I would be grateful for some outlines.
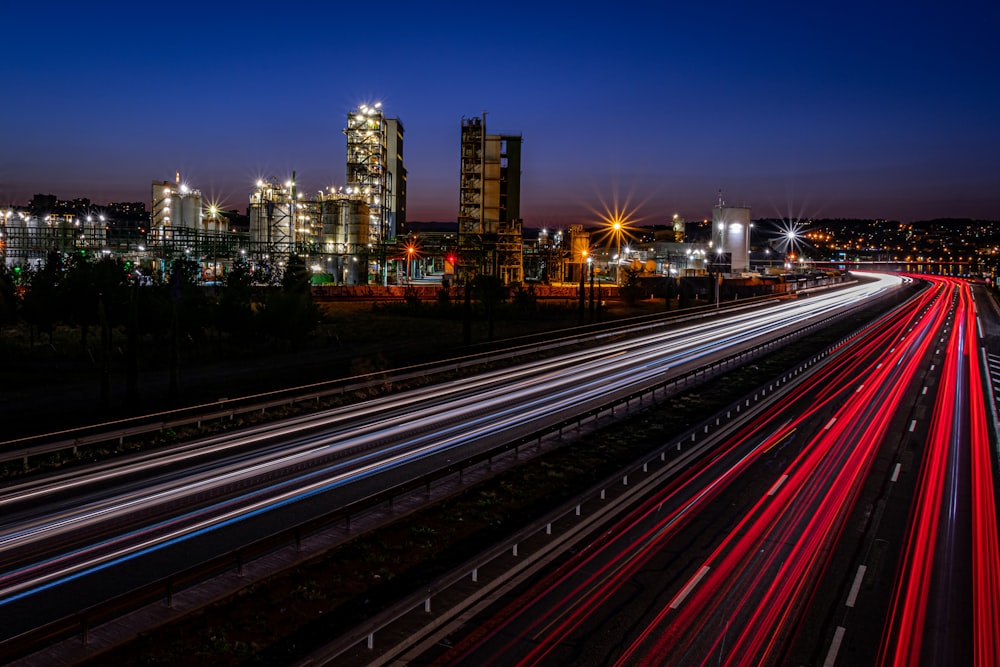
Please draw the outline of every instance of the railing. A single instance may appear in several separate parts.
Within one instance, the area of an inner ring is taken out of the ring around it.
[[[215,402],[57,432],[24,437],[0,443],[0,462],[21,460],[27,465],[29,458],[69,451],[75,455],[79,448],[106,443],[124,443],[125,439],[193,425],[200,429],[202,424],[214,421],[234,421],[237,416],[289,406],[369,389],[384,384],[387,372],[375,372],[348,378],[236,398],[222,398]],[[597,341],[608,335],[609,324],[579,326],[568,336],[552,340],[541,334],[529,337],[538,341],[503,350],[475,354],[446,361],[415,365],[391,371],[393,383],[512,359],[565,346]],[[657,315],[634,318],[623,328],[620,321],[614,323],[613,333],[622,335],[706,317],[719,311],[713,307],[705,306],[670,316]],[[759,305],[775,298],[770,296],[752,300],[747,299],[729,307],[728,312]]]
[[[299,663],[303,665],[325,665],[361,644],[368,650],[374,650],[376,635],[415,610],[431,611],[432,601],[450,589],[468,580],[480,584],[480,572],[486,571],[487,566],[507,555],[517,558],[526,554],[519,553],[519,546],[544,532],[545,537],[553,535],[553,525],[568,519],[580,519],[586,505],[608,506],[610,489],[624,487],[660,480],[686,467],[703,454],[713,441],[735,427],[762,406],[762,399],[790,392],[808,376],[810,369],[817,370],[876,323],[871,322],[784,374],[749,393],[709,418],[694,426],[623,471],[619,471],[507,538],[501,543],[483,552],[386,610],[350,630]],[[572,521],[563,534],[547,543],[565,543],[567,535],[580,525],[578,521]],[[504,566],[496,581],[509,581],[512,573]],[[660,467],[650,476],[650,468]],[[903,308],[907,304],[900,304],[893,311]],[[724,365],[732,358],[718,362]]]
[[[240,574],[246,563],[284,547],[293,546],[297,549],[304,538],[342,522],[349,532],[352,518],[382,504],[391,506],[403,496],[420,489],[430,498],[432,485],[456,477],[461,480],[476,466],[491,466],[495,457],[512,450],[517,454],[524,445],[537,442],[539,448],[543,438],[571,427],[581,428],[585,420],[598,421],[602,414],[614,416],[618,407],[642,409],[654,406],[659,391],[661,399],[707,380],[776,348],[783,346],[830,322],[829,318],[794,331],[776,336],[756,346],[613,398],[570,418],[560,419],[507,442],[340,507],[329,513],[215,557],[183,572],[157,580],[127,593],[0,643],[0,662],[16,658],[59,640],[78,635],[84,645],[88,644],[90,628],[161,599],[170,608],[176,592],[233,569]],[[809,369],[819,364],[874,325],[870,323],[778,378],[729,406],[726,410],[686,431],[661,449],[657,454],[663,462],[668,454],[679,453],[719,430],[776,391],[794,386]],[[375,618],[350,635],[334,657],[366,638],[370,648],[375,633],[390,624],[412,607]],[[441,582],[414,595],[428,607],[430,598],[476,569],[468,564]],[[502,546],[489,552],[495,556],[508,550],[526,535],[538,530],[537,525],[519,532]],[[579,515],[581,502],[578,498],[541,522],[551,524],[553,516],[566,513],[567,506]],[[841,312],[837,317],[841,318],[869,304],[861,303]],[[479,557],[478,562],[488,561],[490,556]],[[630,469],[647,468],[648,462]]]

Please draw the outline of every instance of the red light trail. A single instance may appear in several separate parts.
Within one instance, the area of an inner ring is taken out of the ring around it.
[[[910,517],[907,542],[879,658],[880,664],[915,665],[921,662],[933,576],[950,565],[936,558],[942,537],[942,529],[949,529],[955,520],[949,504],[953,501],[946,492],[948,477],[960,474],[954,464],[955,456],[967,450],[971,459],[970,472],[971,504],[973,657],[976,665],[997,665],[1000,657],[1000,568],[994,487],[978,339],[976,312],[969,285],[957,279],[939,279],[939,286],[956,296],[955,321],[946,349],[942,384],[936,398],[931,430],[925,450],[917,502]]]
[[[991,453],[974,307],[969,286],[959,280],[927,277],[935,285],[843,347],[844,352],[807,379],[796,393],[778,399],[700,463],[690,468],[606,532],[598,542],[495,618],[485,636],[462,645],[445,660],[461,660],[473,655],[489,664],[536,664],[555,659],[560,645],[587,643],[579,634],[635,581],[637,574],[704,509],[766,453],[793,435],[804,441],[794,459],[778,471],[766,488],[714,545],[707,556],[686,566],[687,576],[672,585],[656,609],[623,639],[616,665],[778,664],[824,573],[895,415],[908,408],[907,393],[923,372],[952,315],[956,318],[949,336],[904,556],[901,581],[889,610],[893,613],[879,659],[886,664],[916,664],[921,658],[921,642],[937,549],[948,529],[939,525],[943,506],[962,482],[954,471],[954,447],[968,447],[971,460],[974,652],[977,665],[998,664],[1000,653],[1000,566]],[[506,629],[517,618],[524,623],[516,632]]]

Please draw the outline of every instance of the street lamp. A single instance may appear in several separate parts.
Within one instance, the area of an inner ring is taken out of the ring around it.
[[[615,276],[616,284],[620,284],[620,268],[622,256],[622,236],[630,237],[630,213],[625,209],[616,207],[612,210],[606,209],[600,220],[606,226],[602,235],[607,240],[609,256],[611,252],[610,248],[612,239],[615,245],[616,253],[613,259],[616,265]]]
[[[616,285],[620,285],[621,246],[622,224],[621,220],[615,220],[612,225],[612,229],[617,243],[617,251],[615,256],[616,268],[615,274],[616,280]]]
[[[785,264],[787,269],[792,269],[792,263],[795,257],[794,250],[798,236],[795,230],[791,229],[786,232],[787,247],[786,245],[786,259]]]
[[[716,267],[717,271],[714,275],[715,289],[715,301],[717,310],[720,306],[720,288],[722,276],[718,269],[722,261],[724,253],[724,249],[720,246],[717,251]]]
[[[406,257],[406,281],[408,285],[411,281],[411,263],[412,263],[415,251],[415,248],[412,244],[405,247]]]

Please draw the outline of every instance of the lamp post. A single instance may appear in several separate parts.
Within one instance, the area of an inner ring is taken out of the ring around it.
[[[612,226],[617,244],[615,259],[616,264],[615,266],[616,270],[615,271],[616,285],[620,285],[621,246],[622,223],[618,220],[614,221]]]
[[[794,230],[790,230],[786,232],[786,241],[787,239],[785,264],[787,269],[792,269],[792,261],[794,261],[794,247],[798,237]]]
[[[588,250],[584,249],[581,252],[581,262],[579,286],[579,323],[582,327],[584,323],[585,295],[585,280],[588,255]]]
[[[720,306],[720,288],[722,276],[720,271],[718,271],[724,253],[721,247],[717,250],[716,273],[714,274],[715,290],[715,301],[717,310]]]

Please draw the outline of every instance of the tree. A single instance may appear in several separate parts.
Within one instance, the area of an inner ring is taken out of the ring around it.
[[[495,308],[498,303],[502,302],[505,296],[505,290],[501,279],[495,276],[481,274],[476,276],[473,280],[472,286],[477,298],[483,305],[486,312],[488,324],[488,341],[492,342],[494,335],[494,320]]]
[[[303,259],[293,255],[289,259],[280,280],[281,290],[268,290],[263,315],[264,329],[274,338],[283,339],[297,345],[317,326],[319,319],[319,312],[312,300],[308,270]]]
[[[642,296],[643,292],[642,288],[639,283],[639,276],[642,271],[628,267],[621,268],[624,278],[622,285],[619,290],[620,295],[627,305],[632,306],[636,304]]]
[[[66,302],[65,314],[69,317],[70,321],[80,328],[80,342],[81,350],[86,353],[88,345],[89,326],[97,323],[97,294],[94,284],[94,278],[91,264],[84,251],[71,253],[66,262],[66,274],[63,286],[63,292]]]
[[[123,259],[107,256],[100,257],[96,261],[82,251],[70,255],[66,262],[66,269],[61,289],[65,302],[65,312],[81,331],[81,348],[86,351],[89,327],[100,323],[99,309],[102,302],[105,310],[105,324],[114,327],[124,322],[127,305],[128,267]]]
[[[311,297],[310,286],[310,277],[309,272],[302,257],[295,255],[289,257],[285,268],[282,274],[280,283],[283,291],[290,293],[298,294]]]
[[[183,337],[192,341],[201,337],[204,332],[208,309],[204,292],[196,287],[200,279],[200,268],[197,262],[178,258],[172,262],[167,288],[170,313],[170,341],[168,353],[169,376],[168,393],[168,401],[172,404],[176,404],[180,394],[179,382],[180,342]]]
[[[3,326],[16,324],[18,315],[18,303],[14,271],[7,267],[5,263],[0,263],[0,333],[2,333]]]
[[[217,312],[218,317],[216,325],[220,331],[225,331],[232,339],[245,339],[249,337],[254,329],[253,294],[253,277],[251,269],[248,263],[244,258],[240,258],[234,264],[232,268],[225,277],[225,283],[221,290]]]
[[[36,270],[21,272],[26,275],[27,288],[24,298],[24,313],[30,328],[31,345],[34,345],[34,334],[36,330],[40,333],[48,334],[50,346],[53,342],[52,337],[55,325],[58,320],[60,311],[60,299],[59,288],[63,273],[63,256],[57,251],[51,251],[42,267]]]
[[[683,309],[689,307],[693,298],[694,298],[695,294],[694,288],[690,280],[684,279],[679,282],[679,309]]]

